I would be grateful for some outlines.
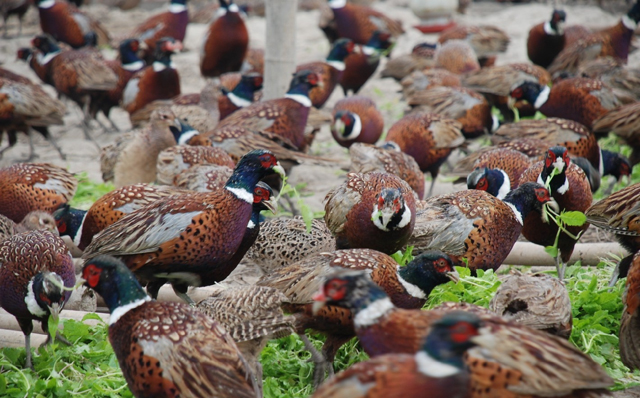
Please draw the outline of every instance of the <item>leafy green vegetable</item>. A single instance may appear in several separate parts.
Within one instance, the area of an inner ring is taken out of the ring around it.
[[[76,193],[69,204],[73,207],[87,210],[94,202],[105,194],[115,189],[114,185],[110,183],[97,183],[89,180],[86,172],[81,172],[76,175],[79,181],[78,187]]]

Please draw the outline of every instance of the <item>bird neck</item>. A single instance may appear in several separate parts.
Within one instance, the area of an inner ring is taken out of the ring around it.
[[[186,1],[182,0],[172,0],[169,7],[169,11],[174,14],[183,13],[181,12],[187,11]]]
[[[134,275],[130,272],[126,273],[122,272],[115,275],[106,286],[102,285],[99,293],[103,298],[111,314],[109,324],[114,325],[124,315],[129,311],[143,304],[151,299],[145,292]]]
[[[292,82],[291,86],[285,95],[285,98],[288,98],[300,103],[304,106],[309,107],[312,105],[309,95],[310,85],[306,82]]]
[[[134,52],[128,49],[120,50],[120,55],[122,67],[126,70],[131,71],[137,71],[143,68],[145,64]]]
[[[551,194],[557,193],[564,194],[568,191],[569,187],[569,181],[566,176],[566,168],[563,168],[561,172],[553,176],[550,181],[549,190]],[[549,168],[545,167],[537,179],[537,183],[538,183],[544,186],[547,179],[554,167]]]
[[[48,9],[54,6],[55,4],[55,0],[44,0],[38,3],[38,8],[43,9]]]
[[[416,361],[421,372],[433,377],[447,377],[458,373],[465,367],[463,357],[452,350],[451,344],[443,339],[436,333],[432,332],[427,337],[423,349],[416,354]]]
[[[487,178],[489,181],[489,186],[494,188],[490,193],[499,199],[504,199],[508,193],[511,189],[509,176],[501,169],[490,169]]]
[[[535,196],[525,191],[517,189],[508,193],[503,202],[509,206],[514,213],[514,215],[520,224],[523,225],[523,221],[534,207],[536,199]]]
[[[398,266],[398,279],[408,293],[412,296],[419,299],[426,299],[435,287],[444,282],[438,280],[437,275],[430,269],[425,269],[417,264],[415,260],[403,267]]]
[[[250,105],[252,103],[254,92],[251,85],[241,80],[239,84],[228,94],[229,99],[237,106],[242,107]]]
[[[88,211],[72,208],[70,208],[68,214],[66,218],[66,231],[59,231],[61,235],[66,235],[70,236],[74,243],[79,244],[81,233],[82,227]]]
[[[229,191],[237,198],[253,205],[254,202],[253,191],[261,176],[253,170],[243,165],[238,165],[225,185],[225,189]]]

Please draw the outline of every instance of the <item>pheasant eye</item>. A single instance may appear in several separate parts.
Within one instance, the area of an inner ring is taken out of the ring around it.
[[[275,166],[277,162],[274,156],[270,154],[265,154],[259,157],[259,158],[263,167],[268,168]]]
[[[383,206],[385,202],[383,197],[381,196],[379,196],[378,201],[378,206],[379,208]]]
[[[488,185],[486,177],[484,177],[480,179],[477,184],[476,189],[485,191],[488,189]]]
[[[56,221],[56,225],[59,233],[63,233],[66,231],[67,227],[65,222],[61,220],[57,220],[59,221]]]
[[[523,92],[522,88],[517,88],[513,90],[511,95],[512,97],[517,99],[522,98],[523,94]]]
[[[448,265],[445,259],[441,258],[436,262],[436,264],[437,268],[442,269],[442,268],[446,268]]]

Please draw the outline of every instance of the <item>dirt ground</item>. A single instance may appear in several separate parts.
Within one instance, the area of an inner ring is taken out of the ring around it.
[[[528,29],[535,24],[545,20],[549,17],[552,6],[538,3],[520,5],[500,4],[489,2],[471,3],[466,15],[456,15],[456,21],[461,24],[494,24],[505,30],[511,36],[511,43],[506,53],[499,55],[498,64],[527,61],[525,45]],[[67,161],[61,160],[51,146],[39,136],[34,137],[38,157],[34,161],[49,162],[64,166],[73,172],[86,171],[91,180],[100,181],[99,160],[99,150],[94,144],[84,139],[80,126],[81,114],[75,104],[69,103],[64,126],[55,126],[50,129],[67,155]],[[112,9],[100,4],[91,4],[85,8],[86,12],[100,19],[113,36],[124,36],[134,26],[146,17],[166,8],[165,1],[145,1],[140,8],[128,11]],[[296,50],[299,63],[323,59],[330,46],[318,26],[319,11],[315,10],[297,13]],[[39,81],[25,63],[16,60],[15,54],[19,47],[28,46],[31,39],[39,30],[37,10],[33,9],[26,16],[22,36],[16,37],[18,21],[12,18],[9,22],[9,38],[0,40],[0,61],[3,67]],[[207,24],[189,24],[185,43],[186,50],[173,57],[180,73],[183,93],[198,92],[205,84],[205,79],[201,77],[198,68],[198,50]],[[306,193],[310,195],[306,200],[314,210],[322,210],[322,198],[330,189],[338,184],[344,173],[331,168],[321,167],[295,167],[291,173],[291,183],[307,182]],[[398,93],[399,85],[390,79],[381,79],[376,75],[362,88],[361,93],[374,99],[384,114],[387,127],[400,118],[405,106]],[[392,17],[402,20],[407,33],[399,39],[394,54],[406,53],[417,43],[423,41],[436,41],[437,35],[424,35],[411,27],[419,21],[408,8],[397,5],[402,2],[375,2],[374,7]],[[615,23],[619,17],[589,5],[565,6],[568,17],[568,24],[581,24],[595,28]],[[347,158],[348,152],[334,143],[326,127],[319,135],[311,149],[312,153]],[[261,17],[249,17],[247,21],[252,47],[264,48],[265,19]],[[6,152],[0,162],[0,166],[5,166],[24,158],[28,155],[28,139],[21,134],[18,145]],[[128,115],[120,109],[114,109],[111,116],[123,131],[130,128]],[[118,133],[106,133],[97,127],[91,134],[101,146],[110,143]],[[439,182],[434,193],[439,194],[462,188],[445,182]],[[343,97],[341,90],[336,90],[326,105],[326,109],[330,109],[334,103]],[[638,64],[640,54],[632,54],[629,61],[631,65]],[[115,51],[105,50],[105,56],[111,58],[115,56]],[[54,96],[52,87],[46,88]]]

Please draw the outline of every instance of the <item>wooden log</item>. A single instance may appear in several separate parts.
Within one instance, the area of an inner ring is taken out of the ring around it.
[[[296,38],[296,20],[297,0],[267,0],[266,5],[266,32],[265,65],[263,99],[267,100],[282,97],[287,91],[291,78],[296,66],[295,48]]]
[[[0,347],[5,348],[7,347],[12,348],[25,348],[25,339],[24,335],[21,331],[7,330],[0,330]],[[38,347],[44,343],[47,339],[45,335],[32,333],[31,336],[30,343],[32,348]]]
[[[572,264],[579,260],[583,266],[595,266],[600,262],[600,258],[611,258],[610,253],[620,257],[628,256],[628,252],[616,242],[610,242],[608,243],[577,243],[568,264]],[[544,266],[555,266],[555,260],[544,251],[544,247],[528,242],[516,242],[512,250],[503,263],[511,265]]]

